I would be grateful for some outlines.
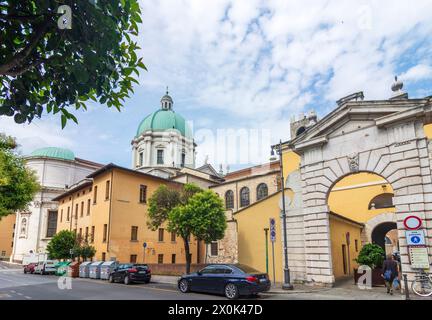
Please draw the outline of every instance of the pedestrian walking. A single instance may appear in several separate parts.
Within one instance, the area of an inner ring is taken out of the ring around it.
[[[393,255],[388,255],[386,259],[383,263],[382,272],[382,276],[384,279],[386,286],[387,290],[387,294],[393,295],[393,283],[394,279],[398,277],[399,269],[398,264]]]

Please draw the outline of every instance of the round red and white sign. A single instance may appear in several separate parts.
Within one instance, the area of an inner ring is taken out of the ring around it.
[[[415,230],[419,229],[422,225],[422,221],[419,217],[415,216],[409,216],[405,218],[403,222],[406,229],[409,230]]]

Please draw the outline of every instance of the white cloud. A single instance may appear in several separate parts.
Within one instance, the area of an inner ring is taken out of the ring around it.
[[[408,81],[415,82],[432,78],[432,68],[430,65],[420,64],[411,68],[401,75],[401,79],[404,81]]]

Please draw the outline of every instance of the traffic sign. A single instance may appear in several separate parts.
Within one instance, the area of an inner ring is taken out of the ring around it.
[[[145,248],[147,247],[147,243],[145,241],[143,244],[144,249]]]
[[[412,246],[421,246],[425,245],[425,238],[423,230],[412,230],[404,232],[406,233],[406,235],[407,245]]]
[[[276,227],[276,222],[274,218],[270,218],[270,238],[271,242],[275,242],[276,240],[276,230],[275,225]]]
[[[407,230],[418,230],[422,225],[422,221],[419,217],[415,216],[409,216],[405,218],[403,222],[404,225]]]

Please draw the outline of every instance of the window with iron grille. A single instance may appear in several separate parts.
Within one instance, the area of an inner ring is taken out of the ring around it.
[[[250,203],[250,192],[248,187],[243,187],[240,191],[240,206],[243,207],[248,206]]]
[[[135,254],[131,255],[130,256],[130,263],[136,263],[137,261],[137,255]]]
[[[268,196],[268,188],[266,184],[264,183],[260,183],[257,187],[257,201],[262,199]]]
[[[158,254],[158,264],[163,264],[163,254]]]
[[[234,207],[234,194],[232,190],[228,190],[225,194],[225,203],[226,209],[233,209]]]
[[[140,185],[140,203],[146,203],[147,199],[146,200],[147,192],[147,186],[145,185]]]
[[[211,256],[218,256],[218,242],[216,241],[212,242],[211,241],[210,248],[210,252]]]

